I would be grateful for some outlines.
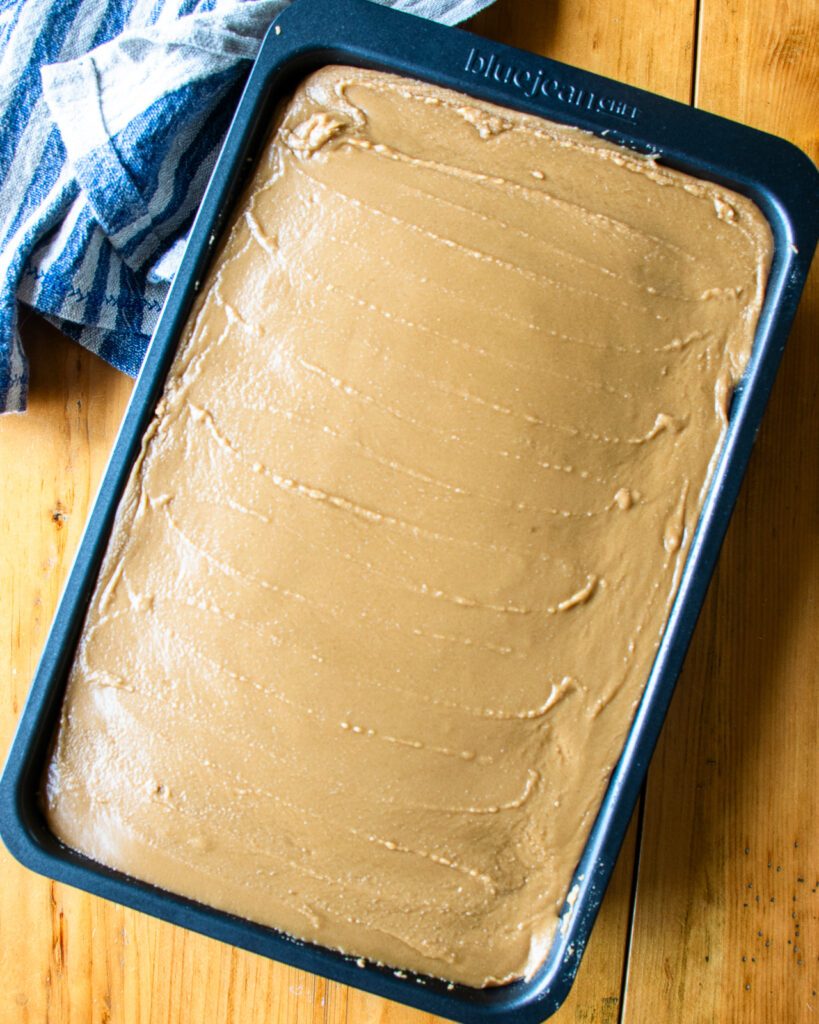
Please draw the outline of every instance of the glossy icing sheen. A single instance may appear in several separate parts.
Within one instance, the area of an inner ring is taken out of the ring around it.
[[[197,900],[359,956],[479,986],[531,974],[545,958],[577,862],[652,664],[724,431],[730,393],[748,359],[771,254],[770,229],[750,201],[579,132],[409,80],[345,68],[327,68],[305,81],[288,106],[203,288],[121,505],[73,669],[45,792],[49,822],[64,842],[111,866]]]

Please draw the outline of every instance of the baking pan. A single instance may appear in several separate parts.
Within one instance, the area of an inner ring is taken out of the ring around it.
[[[133,394],[42,656],[0,784],[0,833],[13,855],[35,871],[220,940],[457,1021],[535,1024],[553,1013],[564,1000],[574,979],[653,751],[733,507],[814,250],[819,226],[819,175],[804,154],[783,140],[599,76],[359,0],[297,0],[273,23],[258,56],[190,236],[182,266],[171,289]],[[532,979],[481,991],[371,965],[361,967],[351,958],[177,896],[104,867],[61,845],[47,828],[38,803],[38,791],[72,659],[117,506],[172,361],[178,341],[216,241],[272,124],[274,107],[302,77],[326,63],[352,64],[407,75],[519,110],[577,126],[657,158],[665,164],[748,195],[770,222],[775,242],[773,263],[752,357],[732,404],[729,430],[689,554],[678,593],[643,696],[572,883],[577,898],[566,909],[546,963]]]

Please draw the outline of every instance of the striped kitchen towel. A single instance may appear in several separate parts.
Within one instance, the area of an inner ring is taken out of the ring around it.
[[[18,333],[18,300],[37,310],[68,335],[130,375],[137,372],[169,284],[180,260],[186,232],[207,182],[246,73],[267,27],[287,0],[0,0],[0,412],[25,409],[28,379],[27,364]],[[376,0],[451,25],[487,6],[493,0]]]

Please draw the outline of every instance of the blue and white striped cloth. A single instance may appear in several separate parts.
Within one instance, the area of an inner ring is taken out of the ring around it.
[[[169,284],[181,256],[185,234],[203,192],[247,70],[268,25],[287,0],[0,0],[0,412],[25,410],[29,371],[18,333],[18,300],[36,309],[68,335],[130,375],[137,372]],[[376,0],[452,25],[488,5],[492,0]]]

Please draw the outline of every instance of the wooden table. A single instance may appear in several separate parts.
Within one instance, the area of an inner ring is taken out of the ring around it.
[[[819,712],[816,669],[819,651],[819,274],[814,272],[794,329],[743,491],[644,794],[572,994],[554,1022],[789,1024],[819,1019]],[[0,853],[0,1020],[5,1024],[318,1024],[431,1024],[434,1018],[264,960],[42,879],[18,866],[3,849]],[[815,101],[819,72],[819,8],[809,0],[571,0],[501,0],[471,25],[479,33],[591,69],[786,136],[817,158]],[[23,331],[32,366],[30,412],[0,420],[0,754],[6,751],[131,386],[129,381],[30,316]]]

